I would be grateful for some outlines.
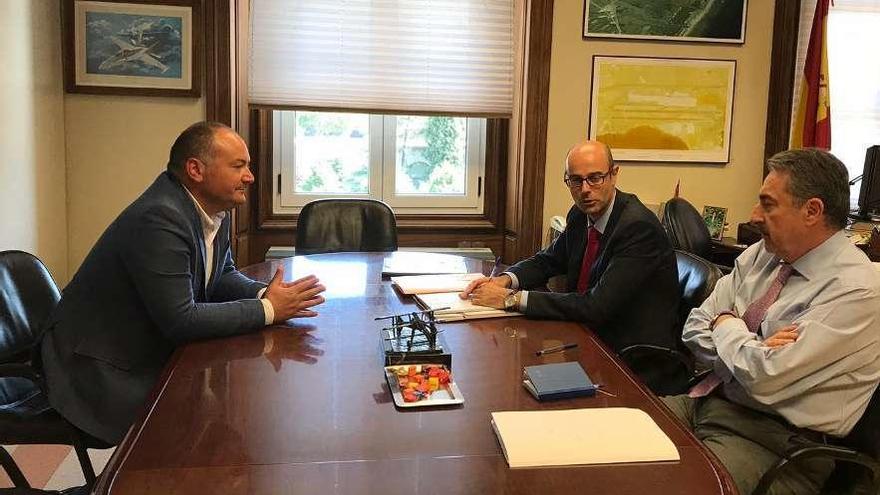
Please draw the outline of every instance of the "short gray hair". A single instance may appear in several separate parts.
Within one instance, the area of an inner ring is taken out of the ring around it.
[[[829,226],[842,228],[846,226],[850,203],[849,179],[846,167],[838,158],[824,150],[813,148],[782,151],[767,160],[768,171],[787,173],[789,177],[788,191],[793,197],[799,207],[812,198],[818,198],[823,202],[825,219]]]

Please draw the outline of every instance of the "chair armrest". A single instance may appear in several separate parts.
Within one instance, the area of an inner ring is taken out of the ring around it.
[[[628,357],[638,353],[647,351],[659,353],[677,361],[691,372],[693,368],[692,361],[685,354],[675,349],[652,344],[633,344],[622,349],[619,352],[620,357],[626,362]]]
[[[43,379],[43,377],[34,370],[29,363],[0,363],[0,378],[24,378],[29,380],[38,386],[42,390],[45,392],[46,388]]]
[[[619,356],[642,380],[651,391],[658,395],[676,395],[686,391],[686,386],[689,382],[693,373],[693,364],[690,356],[676,349],[652,344],[635,344],[621,349]]]
[[[688,391],[695,386],[700,382],[714,370],[711,369],[705,369],[694,373],[688,383]]]
[[[871,457],[848,447],[814,443],[801,447],[791,449],[769,470],[763,475],[752,495],[765,495],[780,472],[790,463],[799,462],[813,458],[822,457],[832,460],[861,466],[869,471],[875,486],[880,476],[880,463]]]

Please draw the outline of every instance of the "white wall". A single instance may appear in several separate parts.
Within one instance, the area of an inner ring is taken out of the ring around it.
[[[736,236],[736,223],[747,221],[762,181],[763,158],[774,10],[774,0],[748,1],[745,45],[709,43],[582,39],[584,1],[555,1],[549,104],[544,217],[545,232],[551,215],[565,215],[573,202],[561,179],[566,152],[571,145],[586,137],[591,85],[592,55],[702,58],[737,60],[731,143],[730,163],[718,165],[663,163],[622,162],[618,185],[621,190],[637,194],[643,202],[656,204],[671,197],[677,180],[681,179],[681,194],[699,210],[706,204],[729,208],[728,219],[733,229],[724,235]]]
[[[67,220],[65,180],[64,115],[60,46],[60,3],[56,0],[1,0],[0,6],[0,143],[0,250],[19,249],[33,253],[42,259],[61,286],[68,280],[66,225]]]

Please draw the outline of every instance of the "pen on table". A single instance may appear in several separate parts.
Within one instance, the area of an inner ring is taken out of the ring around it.
[[[500,271],[499,270],[501,266],[502,258],[501,256],[497,256],[495,259],[494,265],[488,277],[491,278],[499,275]]]
[[[561,351],[573,348],[578,347],[578,343],[570,343],[552,347],[551,347],[536,351],[536,356],[541,356],[547,354]]]

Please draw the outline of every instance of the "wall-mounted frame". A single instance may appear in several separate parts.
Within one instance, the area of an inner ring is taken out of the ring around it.
[[[620,57],[593,56],[591,107],[588,133],[591,139],[602,141],[613,149],[615,160],[723,163],[729,162],[730,142],[736,65],[735,61],[667,58]]]
[[[65,84],[67,92],[100,94],[199,97],[200,93],[201,0],[129,0],[125,2],[102,0],[64,0],[63,21],[63,53]]]
[[[728,209],[723,207],[704,205],[702,216],[705,223],[709,231],[711,238],[719,241],[723,239],[724,227],[726,223]]]
[[[584,0],[583,37],[623,38],[730,43],[744,43],[745,25],[748,0]]]

